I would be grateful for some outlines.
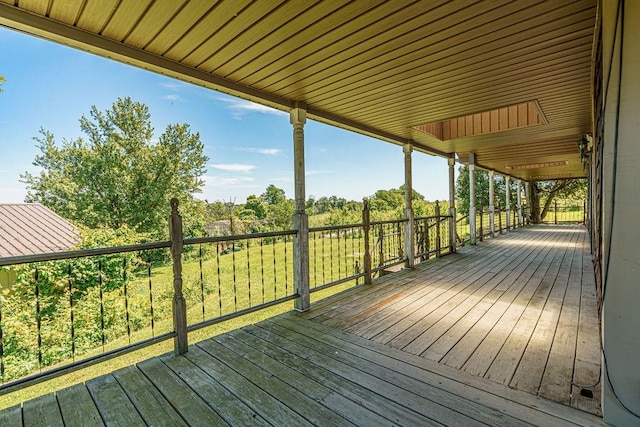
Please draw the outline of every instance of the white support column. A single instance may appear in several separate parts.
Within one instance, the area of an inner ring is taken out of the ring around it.
[[[505,193],[506,215],[506,226],[507,230],[509,230],[511,225],[510,221],[511,217],[511,210],[510,203],[511,205],[510,184],[510,176],[506,175],[508,176],[505,176],[505,189],[506,195]]]
[[[518,227],[520,227],[523,225],[523,221],[522,200],[522,182],[521,180],[517,180],[517,199],[518,221]]]
[[[526,208],[527,208],[523,213],[523,224],[526,224],[528,222],[527,218],[531,218],[532,209],[531,202],[532,204],[531,195],[531,186],[530,182],[526,181],[525,182],[525,188],[524,193],[526,200]]]
[[[470,187],[469,192],[469,201],[470,199],[469,208],[469,217],[468,217],[470,229],[470,244],[475,246],[476,242],[476,210],[475,206],[476,202],[475,181],[475,154],[470,152],[469,157],[469,183]]]
[[[299,311],[309,310],[310,304],[309,277],[309,255],[308,232],[308,218],[305,211],[305,169],[304,146],[304,125],[306,122],[306,109],[297,107],[290,110],[290,122],[293,126],[294,164],[294,182],[295,200],[294,227],[298,232],[294,238],[294,254],[293,258],[294,266],[294,283],[295,289],[299,296],[295,301],[295,309]]]
[[[495,196],[495,173],[492,169],[489,173],[489,209],[490,229],[491,237],[495,237],[495,206],[494,202]]]
[[[414,256],[415,252],[414,247],[414,214],[412,206],[412,159],[411,157],[413,148],[411,143],[407,143],[403,145],[404,160],[405,182],[405,203],[404,216],[407,221],[405,224],[405,229],[404,244],[406,260],[405,265],[406,268],[413,268],[414,264]]]
[[[449,206],[450,224],[449,222],[450,233],[451,251],[454,252],[456,251],[456,218],[455,195],[455,158],[452,157],[448,158],[449,184]]]

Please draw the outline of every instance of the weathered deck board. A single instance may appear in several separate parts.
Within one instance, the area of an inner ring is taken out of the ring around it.
[[[598,380],[597,316],[594,295],[584,252],[584,236],[580,229],[532,227],[465,249],[461,253],[376,281],[375,285],[358,287],[321,303],[307,313],[290,313],[192,345],[185,356],[164,355],[0,412],[0,425],[149,425],[386,425],[413,426],[417,425],[578,426],[602,425],[601,418],[508,386],[528,386],[534,394],[542,383],[549,395],[566,396],[572,384]],[[415,304],[421,304],[429,311],[418,319],[424,329],[414,328],[403,350],[366,338],[372,326],[386,332],[385,321],[396,326],[395,316],[409,307],[418,310]],[[487,370],[492,381],[441,363],[467,359],[494,330],[495,348]],[[600,408],[585,396],[574,397],[566,404],[596,412]],[[350,330],[355,324],[361,336]],[[440,364],[421,356],[442,360]]]
[[[440,269],[417,267],[413,272],[398,274],[398,283],[386,277],[385,282],[362,290],[356,289],[334,304],[349,309],[332,314],[316,316],[314,307],[302,316],[330,327],[337,328],[473,374],[597,414],[601,414],[599,398],[600,388],[597,383],[600,371],[599,340],[593,275],[583,259],[588,260],[587,235],[584,227],[573,225],[538,226],[517,230],[494,239],[488,239],[477,247],[463,248],[458,254],[447,257],[453,259]],[[571,383],[592,385],[593,398],[581,396],[580,390]]]

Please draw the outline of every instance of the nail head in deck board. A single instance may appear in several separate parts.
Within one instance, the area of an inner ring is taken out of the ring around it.
[[[266,420],[240,400],[222,385],[205,373],[188,359],[184,357],[170,354],[165,356],[161,356],[161,360],[177,375],[188,385],[223,418],[231,425],[270,425]]]
[[[250,382],[236,372],[227,367],[196,345],[195,344],[185,356],[211,377],[221,382],[230,392],[234,393],[236,397],[245,403],[271,423],[275,425],[298,426],[306,426],[310,423],[278,400]]]
[[[19,404],[0,411],[0,425],[8,427],[22,427],[23,423],[22,422],[23,417],[22,412],[22,406],[23,405]]]
[[[85,384],[83,382],[61,390],[56,393],[65,426],[70,427],[78,426],[76,427],[96,426],[105,425]]]
[[[57,426],[63,426],[63,420],[59,409],[57,400],[54,394],[47,394],[24,403],[23,408],[23,419],[25,427],[48,426],[54,427]]]
[[[135,366],[129,366],[113,372],[114,377],[116,378],[123,389],[142,417],[148,425],[164,425],[169,424],[175,426],[186,426],[185,422],[156,388]]]
[[[123,426],[146,425],[123,390],[112,375],[110,374],[96,378],[86,382],[87,387],[105,424],[111,426]]]
[[[207,340],[199,343],[199,347],[217,359],[278,400],[284,403],[314,425],[324,424],[328,426],[353,425],[347,420],[320,404],[312,397],[307,396],[298,390],[291,387],[278,377],[276,373],[256,365],[213,340]],[[331,392],[323,390],[320,398],[324,397]]]
[[[171,404],[181,415],[190,426],[228,425],[225,421],[194,392],[182,379],[171,370],[159,359],[154,358],[138,363],[138,367],[151,381],[154,385],[163,395],[167,396]]]

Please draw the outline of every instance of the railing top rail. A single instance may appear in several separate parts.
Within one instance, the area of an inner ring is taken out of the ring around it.
[[[18,256],[0,258],[0,267],[4,266],[49,261],[81,258],[83,257],[105,255],[154,249],[167,248],[171,247],[171,241],[162,241],[158,242],[153,242],[130,245],[126,245],[110,247],[86,249],[62,252],[58,252]]]
[[[200,244],[205,243],[209,243],[224,242],[232,240],[242,240],[262,238],[271,237],[277,237],[297,234],[299,230],[286,230],[282,231],[268,232],[245,234],[239,235],[217,236],[194,238],[188,238],[183,241],[184,245]]]
[[[370,225],[380,225],[391,224],[408,222],[408,219],[404,218],[402,219],[387,220],[377,221],[372,221],[371,220]]]
[[[344,229],[355,228],[360,227],[364,227],[365,223],[356,223],[354,224],[347,224],[331,226],[311,227],[309,228],[309,232],[318,232],[335,230]]]

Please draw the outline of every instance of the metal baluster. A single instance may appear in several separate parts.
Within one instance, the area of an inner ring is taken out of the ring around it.
[[[317,234],[318,233],[314,232],[312,233],[313,239],[313,253],[314,267],[313,271],[314,277],[314,287],[318,287],[317,276],[318,263],[317,256]]]
[[[277,276],[276,255],[276,239],[274,236],[272,239],[273,265],[273,269],[274,285],[274,291],[273,300],[277,299]]]
[[[127,273],[127,259],[126,254],[123,258],[123,285],[125,301],[125,307],[126,323],[127,329],[128,343],[131,344],[131,335],[130,322],[129,305],[128,296]]]
[[[199,247],[199,269],[200,279],[201,295],[202,315],[202,319],[204,322],[205,318],[205,292],[204,287],[203,264],[203,257],[202,244],[200,244]]]
[[[70,328],[71,342],[72,356],[72,360],[75,361],[75,338],[74,315],[73,292],[72,278],[71,280],[72,271],[71,262],[70,260],[67,265],[68,283],[69,298],[70,316]]]
[[[148,251],[147,258],[147,267],[148,283],[149,293],[150,311],[150,315],[151,327],[152,337],[155,337],[154,313],[153,304],[152,280],[151,275],[151,255]]]
[[[260,254],[261,274],[262,298],[262,302],[264,305],[265,299],[265,291],[264,270],[263,242],[263,238],[260,238]]]
[[[249,307],[251,307],[252,306],[251,301],[251,284],[250,263],[250,256],[249,252],[250,248],[250,241],[248,238],[246,241],[246,251],[247,269],[248,291],[248,297]]]
[[[102,259],[100,258],[98,263],[99,269],[99,285],[100,307],[101,329],[101,336],[103,351],[104,352],[105,343],[104,312],[103,289],[103,280],[102,263]]]
[[[219,316],[223,315],[222,314],[222,303],[221,282],[220,257],[220,244],[218,241],[216,244],[216,252],[217,274],[218,289],[219,309]]]
[[[40,372],[42,369],[42,353],[41,346],[42,342],[41,333],[41,315],[40,311],[39,288],[39,271],[36,266],[34,274],[35,288],[36,310],[37,335],[38,355],[38,360]]]
[[[288,236],[284,236],[284,266],[285,286],[285,296],[288,295],[288,275],[287,268],[288,264],[287,259],[287,244]]]
[[[238,310],[237,305],[237,288],[236,271],[235,242],[234,240],[231,246],[232,261],[233,281],[234,304],[234,309],[237,313]]]
[[[326,271],[325,264],[325,237],[321,235],[322,239],[321,241],[322,243],[322,280],[323,284],[327,283],[325,277],[325,269]]]

